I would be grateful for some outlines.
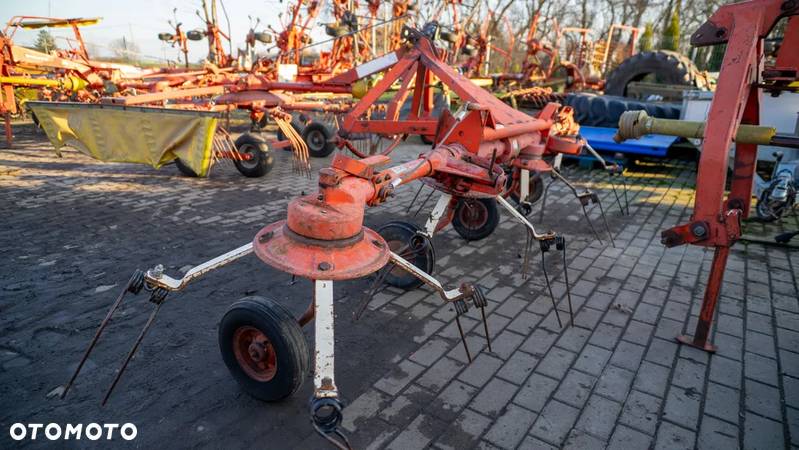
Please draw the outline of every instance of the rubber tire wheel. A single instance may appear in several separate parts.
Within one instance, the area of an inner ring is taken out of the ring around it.
[[[627,86],[630,82],[642,80],[647,74],[657,74],[658,82],[665,84],[689,86],[698,89],[709,90],[709,83],[705,76],[688,57],[673,51],[660,50],[654,51],[640,52],[626,59],[617,67],[608,74],[604,90],[605,94],[609,95],[626,96]]]
[[[493,233],[499,223],[499,214],[496,200],[492,198],[479,198],[475,199],[460,199],[456,205],[452,222],[453,227],[457,233],[467,241],[477,241],[485,238]],[[470,227],[464,223],[461,216],[468,206],[468,202],[485,208],[486,219],[484,224],[476,228]]]
[[[313,157],[321,158],[329,155],[334,151],[336,147],[334,143],[330,141],[332,134],[331,130],[325,125],[319,122],[312,122],[305,127],[302,133],[302,137],[308,148],[309,154]]]
[[[409,222],[399,221],[392,221],[384,224],[376,230],[387,242],[397,241],[402,242],[404,246],[421,228]],[[394,268],[384,279],[385,284],[406,290],[414,289],[422,285],[423,282],[410,274],[399,268]],[[435,267],[435,252],[431,242],[425,250],[412,258],[406,257],[407,260],[428,274],[432,275]]]
[[[420,140],[426,145],[432,145],[434,141],[433,140],[433,139],[425,135],[419,135]]]
[[[274,157],[266,142],[261,138],[249,133],[245,133],[235,140],[235,145],[238,152],[254,154],[256,159],[254,165],[249,161],[245,161],[233,160],[234,164],[239,172],[246,177],[261,177],[267,174],[272,168],[274,164]]]
[[[190,167],[185,164],[177,157],[174,161],[175,165],[180,172],[185,176],[189,177],[193,177],[195,178],[199,176],[196,172],[193,171]]]
[[[270,402],[283,400],[297,391],[306,379],[310,368],[310,352],[301,328],[294,316],[281,305],[269,299],[256,296],[249,296],[241,299],[232,305],[221,320],[218,333],[218,339],[222,357],[231,374],[245,392],[251,396],[260,400]],[[249,376],[240,366],[233,349],[233,340],[235,331],[242,326],[251,326],[257,329],[268,338],[276,353],[276,372],[273,378],[268,381],[260,381]]]

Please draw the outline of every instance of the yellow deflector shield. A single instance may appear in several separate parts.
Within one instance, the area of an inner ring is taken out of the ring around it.
[[[218,114],[206,112],[144,107],[129,107],[95,104],[56,102],[27,102],[58,153],[63,146],[70,146],[85,154],[101,161],[114,162],[143,163],[157,168],[178,158],[200,176],[206,176],[212,161],[213,139],[218,121]]]

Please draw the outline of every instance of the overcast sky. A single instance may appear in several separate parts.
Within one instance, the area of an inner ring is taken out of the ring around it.
[[[173,17],[173,8],[177,8],[177,16],[184,30],[204,27],[203,23],[194,12],[202,7],[199,0],[0,0],[2,15],[0,20],[5,21],[16,15],[50,16],[63,18],[80,17],[102,17],[100,24],[80,29],[85,41],[95,45],[101,54],[108,54],[106,47],[109,42],[123,36],[134,41],[145,55],[158,58],[178,59],[178,50],[158,40],[157,33],[171,31],[167,21]],[[278,0],[222,0],[229,16],[234,48],[244,48],[244,39],[250,25],[248,15],[260,18],[262,25],[268,23],[280,31],[278,14],[287,10],[287,4]],[[196,42],[189,41],[189,61],[198,61],[207,54],[207,40]],[[14,37],[15,42],[24,45],[33,45],[38,30],[20,30]],[[65,40],[58,37],[73,36],[69,29],[56,28],[50,30],[57,40],[59,47],[67,46]],[[319,21],[313,34],[315,40],[325,39]],[[220,6],[219,13],[222,31],[227,31],[227,24]],[[258,51],[264,51],[267,47],[259,43]]]

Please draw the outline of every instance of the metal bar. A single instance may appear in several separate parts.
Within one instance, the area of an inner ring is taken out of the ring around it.
[[[239,259],[253,252],[253,245],[251,242],[203,263],[190,269],[179,281],[160,272],[164,269],[157,270],[158,266],[154,269],[147,270],[145,277],[147,282],[152,285],[166,289],[170,291],[177,291],[181,290],[192,281],[203,276],[210,271],[221,267]]]
[[[334,380],[334,319],[333,296],[333,282],[329,280],[315,280],[314,285],[315,323],[315,371],[314,376],[315,398],[321,398],[338,397],[338,392]]]
[[[536,240],[550,239],[555,237],[555,233],[551,231],[546,233],[539,234],[535,229],[533,225],[527,220],[527,218],[518,211],[505,199],[500,195],[495,197],[498,203],[506,209],[513,216],[529,229]]]

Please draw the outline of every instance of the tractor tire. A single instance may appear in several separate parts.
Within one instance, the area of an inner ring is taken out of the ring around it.
[[[266,142],[258,136],[249,133],[245,133],[235,140],[235,144],[237,151],[242,154],[249,154],[252,158],[248,160],[233,160],[235,166],[242,175],[255,178],[264,176],[271,170],[274,164],[274,157]]]
[[[675,103],[645,102],[617,96],[577,93],[567,95],[564,101],[565,105],[573,107],[575,119],[580,125],[602,127],[616,128],[620,117],[624,112],[634,110],[645,110],[652,117],[671,119],[679,119],[682,105]]]
[[[710,87],[707,78],[695,65],[689,58],[674,51],[660,50],[638,53],[625,60],[608,74],[604,91],[606,95],[627,96],[627,85],[631,82],[640,81],[649,75],[653,75],[656,83],[675,85],[684,85],[688,88],[706,90]]]
[[[322,123],[318,122],[312,122],[306,126],[302,132],[302,137],[308,148],[309,154],[313,157],[321,158],[330,155],[336,148],[335,143],[331,142],[330,140],[333,134],[329,127]]]
[[[280,401],[290,396],[297,391],[306,378],[310,367],[310,353],[301,328],[296,318],[280,304],[262,297],[253,296],[240,299],[230,307],[220,322],[218,334],[218,340],[222,357],[231,374],[245,392],[256,399],[269,402]]]
[[[462,198],[458,202],[455,208],[452,224],[456,232],[467,241],[476,241],[481,240],[493,233],[499,223],[499,214],[497,204],[495,198],[478,198],[474,199]]]
[[[392,221],[384,224],[376,230],[386,241],[392,251],[397,251],[407,245],[415,245],[410,242],[416,238],[419,227],[409,222],[399,221]],[[402,255],[409,250],[400,253],[404,258],[425,272],[432,275],[435,267],[435,252],[431,241],[425,240],[418,243],[423,246],[411,255]],[[406,290],[414,289],[422,285],[422,281],[402,269],[395,267],[384,278],[385,284]]]

